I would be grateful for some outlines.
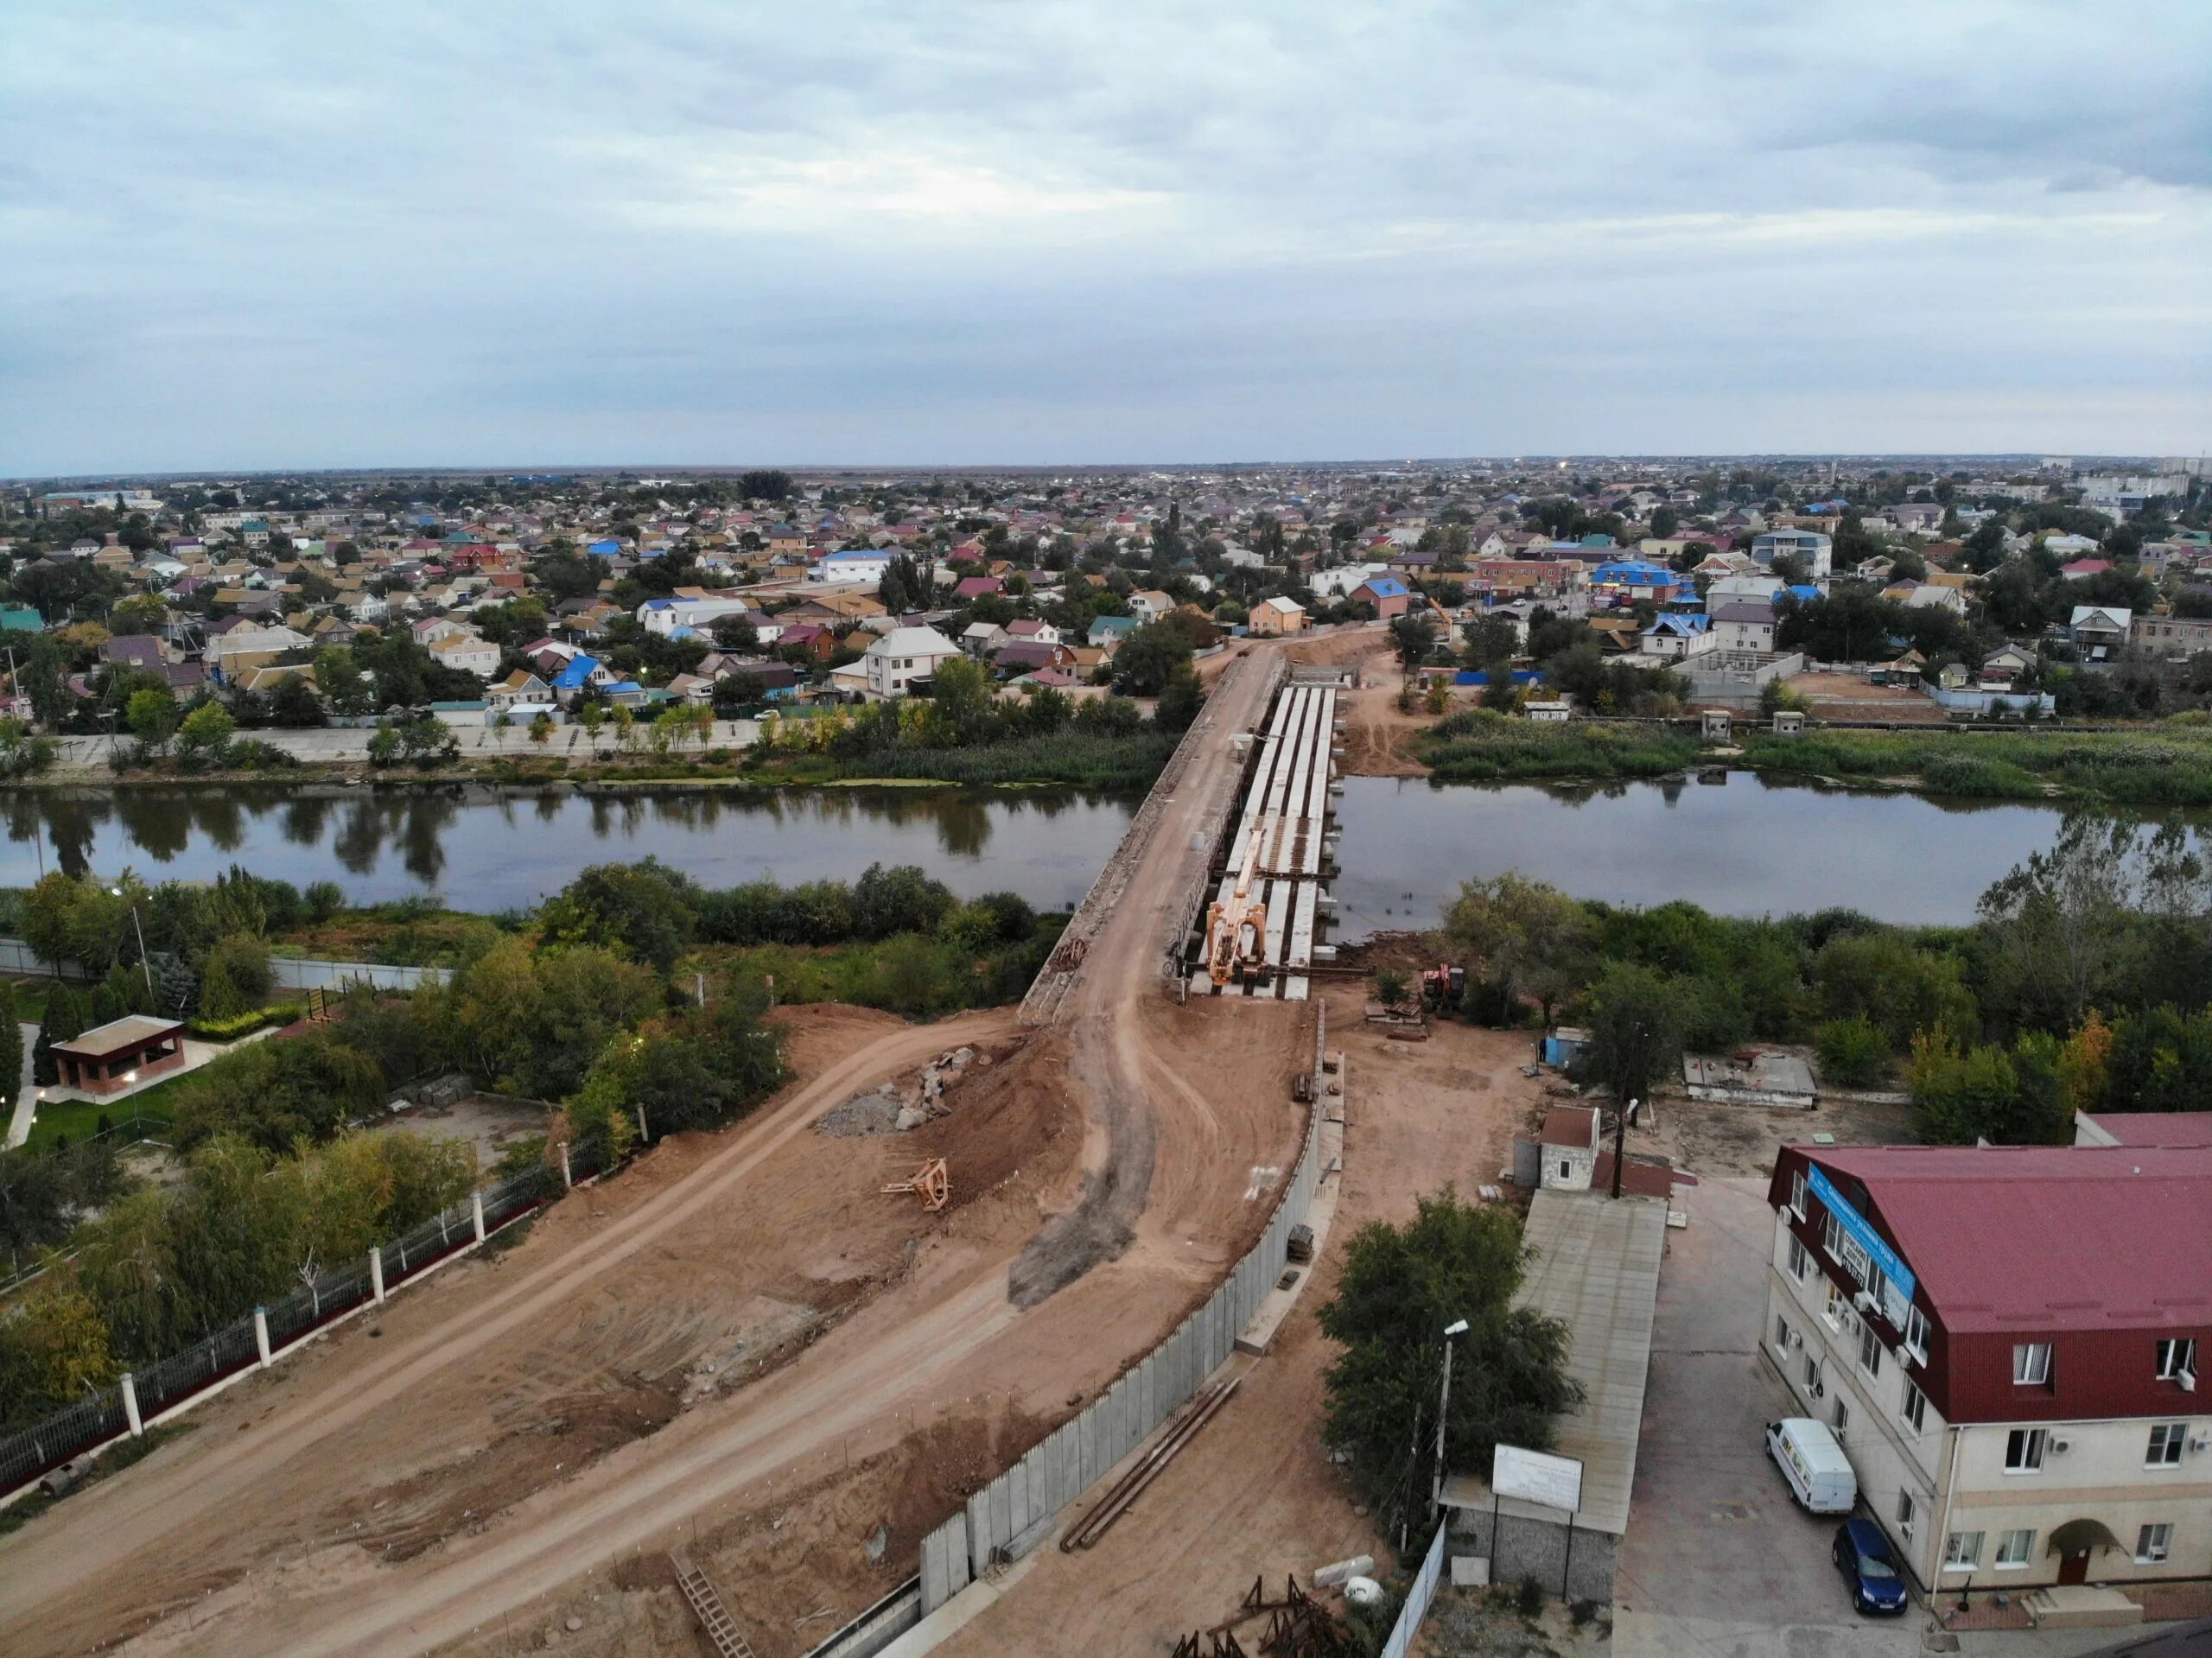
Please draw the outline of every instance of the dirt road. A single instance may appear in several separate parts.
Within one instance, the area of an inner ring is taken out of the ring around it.
[[[652,1652],[668,1597],[641,1563],[682,1537],[714,1568],[721,1548],[758,1566],[733,1601],[763,1658],[800,1651],[823,1631],[791,1626],[792,1605],[850,1613],[912,1568],[913,1539],[1173,1326],[1258,1234],[1301,1126],[1287,1087],[1311,1027],[1298,1008],[1244,1001],[1173,1005],[1158,969],[1210,816],[1226,810],[1238,776],[1227,739],[1258,721],[1268,675],[1261,653],[1224,669],[1207,707],[1208,727],[1056,1019],[961,1087],[950,1115],[906,1137],[833,1141],[808,1131],[824,1110],[957,1043],[1004,1043],[1011,1017],[982,1014],[920,1029],[859,1013],[812,1043],[810,1078],[736,1131],[673,1140],[609,1187],[559,1204],[512,1254],[461,1267],[195,1414],[190,1436],[0,1544],[0,1651],[77,1653],[130,1636],[131,1651],[283,1655],[511,1650],[509,1624],[556,1606],[583,1624],[569,1649]],[[930,1218],[875,1188],[927,1154],[952,1159],[956,1208]],[[866,1528],[779,1555],[760,1542],[793,1512]],[[916,1445],[958,1445],[959,1455],[924,1459]],[[1018,1298],[1013,1267],[1041,1268]]]

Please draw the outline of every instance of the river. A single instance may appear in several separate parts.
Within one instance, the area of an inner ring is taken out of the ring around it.
[[[1340,903],[1341,939],[1433,926],[1462,881],[1514,870],[1579,897],[1644,906],[1681,899],[1718,913],[1752,917],[1848,907],[1885,921],[1914,925],[1971,923],[1981,893],[2028,855],[2052,845],[2063,815],[2057,806],[1936,800],[1913,794],[1857,792],[1777,782],[1738,771],[1704,782],[1684,779],[1572,786],[1435,784],[1425,779],[1347,778],[1340,804],[1342,875],[1332,888]]]
[[[360,905],[435,893],[451,907],[488,913],[535,904],[589,865],[654,856],[714,887],[768,876],[785,883],[855,877],[872,862],[919,865],[963,896],[1007,889],[1043,908],[1076,904],[1117,845],[1138,803],[1133,795],[1069,791],[983,791],[933,787],[761,791],[645,786],[604,792],[455,784],[376,789],[320,785],[27,790],[0,796],[8,830],[0,886],[29,886],[45,870],[113,876],[128,867],[147,880],[210,879],[233,864],[298,885],[335,880]]]

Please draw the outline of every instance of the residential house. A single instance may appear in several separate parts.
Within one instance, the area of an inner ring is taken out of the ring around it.
[[[963,652],[976,659],[986,659],[1008,641],[1008,635],[1000,624],[985,621],[971,623],[963,632],[960,642]]]
[[[864,693],[871,701],[905,696],[916,686],[931,679],[941,662],[962,655],[959,647],[933,627],[899,627],[874,642],[864,654],[862,664],[865,671]]]
[[[1063,643],[1059,629],[1051,622],[1040,619],[1022,619],[1006,623],[1005,629],[1009,639],[1019,642],[1058,645]]]
[[[2074,607],[2070,613],[2069,631],[2075,644],[2092,660],[2107,660],[2130,640],[2134,615],[2130,608],[2113,607]]]
[[[1141,625],[1138,619],[1129,616],[1102,616],[1094,619],[1085,638],[1089,646],[1111,652]]]
[[[1775,623],[1772,607],[1765,605],[1741,601],[1725,604],[1712,611],[1710,628],[1713,647],[1725,651],[1770,653],[1774,650]]]
[[[489,687],[486,692],[487,706],[495,712],[510,712],[519,708],[551,706],[556,701],[552,688],[546,680],[526,670],[518,669]]]
[[[1351,590],[1348,596],[1351,602],[1364,604],[1372,607],[1379,619],[1388,621],[1408,613],[1413,604],[1413,596],[1404,582],[1394,576],[1381,575],[1370,577]]]
[[[1175,607],[1174,600],[1166,593],[1156,590],[1145,590],[1131,594],[1128,601],[1130,612],[1141,624],[1155,621],[1172,613]]]
[[[804,651],[810,659],[817,662],[826,661],[836,654],[839,644],[836,635],[828,627],[815,622],[798,622],[784,626],[773,642],[777,650],[793,649]]]
[[[1792,1397],[1789,1413],[1819,1418],[1836,1433],[1871,1515],[1929,1598],[1999,1588],[2016,1599],[2034,1586],[2158,1583],[2212,1577],[2212,1505],[2205,1500],[2204,1456],[2212,1450],[2212,1408],[2197,1385],[2212,1337],[2205,1288],[2212,1280],[2212,1126],[2194,1114],[2077,1117],[2074,1146],[1789,1147],[1779,1154],[1769,1188],[1774,1221],[1760,1350]]]
[[[259,626],[242,622],[218,632],[211,627],[203,652],[203,661],[219,679],[231,683],[249,670],[273,662],[277,657],[308,648],[312,642],[305,636],[286,626]]]
[[[502,656],[498,645],[477,634],[463,632],[441,638],[429,647],[433,661],[447,668],[467,672],[488,681],[497,674]]]
[[[1715,643],[1711,632],[1712,618],[1702,613],[1663,613],[1639,636],[1639,654],[1667,659],[1681,659],[1711,650]]]
[[[1249,629],[1254,635],[1264,637],[1278,636],[1306,631],[1310,619],[1303,607],[1287,597],[1275,596],[1265,600],[1253,608],[1249,614]]]
[[[1618,607],[1643,599],[1663,605],[1695,596],[1692,579],[1665,567],[1643,559],[1610,559],[1598,564],[1590,575],[1589,586],[1594,598]]]
[[[2130,625],[2129,643],[2134,649],[2169,658],[2183,657],[2212,649],[2212,619],[2178,617],[2149,613],[2134,615]]]
[[[1830,575],[1833,554],[1833,539],[1823,532],[1804,530],[1777,530],[1754,536],[1749,549],[1754,562],[1764,569],[1770,568],[1778,556],[1793,555],[1805,561],[1808,575],[1817,579]]]
[[[687,631],[711,630],[715,623],[727,618],[747,616],[755,607],[749,600],[734,594],[715,594],[696,592],[647,600],[638,607],[637,619],[649,632],[669,637]]]
[[[880,587],[893,556],[874,549],[852,549],[827,554],[806,574],[809,584],[846,586],[872,589]]]

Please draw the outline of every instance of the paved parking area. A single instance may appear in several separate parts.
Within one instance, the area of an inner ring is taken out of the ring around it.
[[[1889,1658],[1921,1654],[1930,1620],[1917,1604],[1902,1618],[1877,1621],[1854,1614],[1828,1553],[1835,1524],[1798,1509],[1763,1448],[1763,1424],[1783,1413],[1789,1398],[1758,1356],[1772,1219],[1763,1179],[1710,1179],[1687,1194],[1692,1224],[1669,1234],[1659,1288],[1645,1412],[1630,1521],[1619,1556],[1613,1641],[1617,1658]],[[1961,1634],[1957,1649],[1968,1658],[2075,1658],[2108,1644],[2126,1631],[2083,1630]]]
[[[1876,1622],[1854,1614],[1827,1553],[1835,1524],[1799,1510],[1763,1449],[1762,1426],[1781,1413],[1786,1398],[1757,1355],[1771,1221],[1762,1180],[1710,1180],[1687,1194],[1691,1225],[1669,1234],[1657,1304],[1645,1420],[1630,1515],[1618,1576],[1614,1646],[1624,1658],[1884,1658],[1921,1652],[1923,1617]]]

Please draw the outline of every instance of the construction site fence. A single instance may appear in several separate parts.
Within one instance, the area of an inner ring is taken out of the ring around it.
[[[385,990],[411,990],[423,984],[444,984],[450,970],[439,967],[377,962],[328,961],[272,955],[270,962],[274,987],[282,990],[343,989],[358,984]],[[50,961],[41,957],[22,939],[0,937],[0,974],[29,976],[58,976],[83,981],[91,976],[81,964],[73,960]]]
[[[1382,1648],[1381,1658],[1408,1658],[1443,1576],[1449,1521],[1439,1526],[1404,1600],[1392,1632]]]
[[[226,1380],[265,1362],[271,1363],[316,1331],[378,1299],[378,1273],[385,1294],[447,1259],[473,1248],[491,1234],[562,1193],[564,1179],[558,1170],[537,1166],[480,1189],[423,1223],[377,1248],[375,1269],[367,1255],[319,1270],[303,1267],[300,1283],[283,1297],[231,1322],[185,1349],[138,1367],[120,1381],[29,1426],[0,1434],[0,1497],[11,1494],[54,1468],[119,1439],[181,1408]],[[569,1162],[572,1178],[582,1179],[599,1172],[597,1158],[579,1150]]]
[[[1290,1230],[1305,1222],[1319,1177],[1320,1131],[1326,1089],[1316,1085],[1298,1162],[1258,1244],[1236,1264],[1224,1282],[1170,1335],[1077,1415],[1031,1449],[1020,1461],[969,1498],[965,1508],[925,1536],[920,1548],[921,1613],[925,1617],[992,1567],[1021,1558],[1052,1533],[1058,1515],[1193,1396],[1205,1379],[1229,1358],[1239,1336],[1286,1270]],[[1317,1003],[1314,1075],[1319,1077],[1325,1048],[1325,1013]]]

